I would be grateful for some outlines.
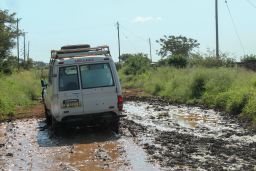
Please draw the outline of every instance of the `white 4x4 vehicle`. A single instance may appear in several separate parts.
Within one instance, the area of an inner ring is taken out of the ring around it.
[[[59,50],[51,50],[51,58],[49,66],[49,76],[47,85],[43,80],[42,82],[46,119],[47,123],[52,124],[52,129],[55,131],[61,123],[71,122],[80,123],[92,125],[106,124],[111,127],[113,131],[118,132],[119,126],[119,120],[123,106],[123,101],[120,83],[117,71],[114,63],[110,55],[109,46],[101,46],[92,48],[88,45],[72,45],[70,46],[64,46]]]

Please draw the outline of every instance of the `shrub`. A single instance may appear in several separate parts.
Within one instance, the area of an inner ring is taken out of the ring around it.
[[[236,115],[241,114],[250,118],[252,118],[256,121],[256,74],[253,72],[238,68],[235,69],[231,68],[188,68],[160,67],[155,70],[149,70],[143,74],[133,75],[128,75],[123,74],[123,69],[120,71],[122,80],[122,85],[126,87],[133,87],[140,88],[149,93],[155,95],[166,97],[171,101],[174,102],[190,104],[197,104],[199,103],[209,107],[221,109],[231,114]]]
[[[244,92],[240,91],[233,91],[230,95],[227,101],[226,106],[226,111],[231,114],[236,115],[240,114],[245,106],[248,100],[248,97]]]
[[[2,75],[0,81],[0,118],[2,118],[8,115],[9,114],[14,113],[16,109],[16,107],[21,107],[30,105],[34,103],[33,100],[39,99],[37,98],[40,97],[41,88],[40,83],[40,79],[37,78],[37,72],[33,70],[34,71],[21,71],[18,73],[14,73],[10,76]]]
[[[243,62],[252,61],[256,61],[256,55],[250,54],[252,55],[246,55],[240,60]]]
[[[173,66],[179,68],[183,68],[187,66],[188,61],[188,57],[187,57],[183,55],[172,55],[171,57],[167,58],[167,62],[169,66]]]
[[[124,66],[124,73],[127,75],[136,75],[141,74],[147,71],[148,69],[149,71],[150,65],[150,60],[146,57],[139,54],[137,55],[135,55],[130,57],[125,61]]]
[[[193,80],[192,85],[191,83],[192,98],[197,98],[197,99],[201,97],[203,94],[205,90],[205,80],[204,76],[200,74],[201,75],[196,75]]]
[[[249,96],[248,101],[244,108],[243,107],[242,113],[243,115],[250,118],[256,123],[256,94],[254,90],[254,93],[253,93]]]

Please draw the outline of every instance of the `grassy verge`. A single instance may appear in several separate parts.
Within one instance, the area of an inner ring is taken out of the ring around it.
[[[25,107],[30,106],[38,102],[36,101],[40,96],[41,88],[40,81],[41,75],[41,71],[37,70],[32,70],[30,71],[22,71],[15,73],[10,76],[0,75],[0,120],[2,120],[8,117],[9,116],[15,115],[16,113],[17,108]]]
[[[234,115],[238,115],[242,118],[249,118],[256,126],[256,73],[244,70],[245,69],[227,68],[193,68],[179,69],[167,67],[163,67],[152,70],[139,75],[125,75],[121,69],[119,72],[123,88],[139,88],[152,95],[166,97],[171,101],[176,103],[193,104],[200,104],[210,108],[217,108]]]

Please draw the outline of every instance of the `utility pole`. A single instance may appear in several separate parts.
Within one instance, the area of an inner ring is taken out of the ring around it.
[[[19,60],[20,62],[19,57],[19,22],[21,19],[22,18],[17,18],[16,25],[17,23],[16,30],[17,34],[16,32],[17,36],[17,51],[18,65],[18,69],[19,67]]]
[[[24,64],[26,60],[26,33],[28,32],[23,32],[24,43],[23,48],[24,46]]]
[[[216,58],[219,59],[219,36],[218,21],[218,0],[215,0],[215,15],[216,29]]]
[[[151,39],[149,37],[149,44],[150,52],[150,56],[151,64],[153,61],[152,62],[152,57],[151,44]]]
[[[27,61],[29,60],[30,50],[30,42],[28,40],[28,48]]]
[[[119,57],[119,64],[120,62],[120,41],[119,28],[119,22],[117,22],[117,26],[118,36],[118,43]]]

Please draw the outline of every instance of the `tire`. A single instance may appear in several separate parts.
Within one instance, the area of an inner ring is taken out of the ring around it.
[[[51,116],[51,128],[52,130],[55,135],[59,135],[60,133],[60,125],[61,127],[60,122],[57,121],[54,117],[55,116]]]
[[[116,119],[112,122],[111,127],[112,131],[114,131],[117,135],[119,132],[119,128],[120,122],[119,124],[120,120],[119,122],[120,119],[118,119],[120,118]]]
[[[52,121],[50,114],[49,116],[49,112],[45,105],[44,104],[45,116],[46,120],[46,124],[49,125],[51,124],[51,119]]]

